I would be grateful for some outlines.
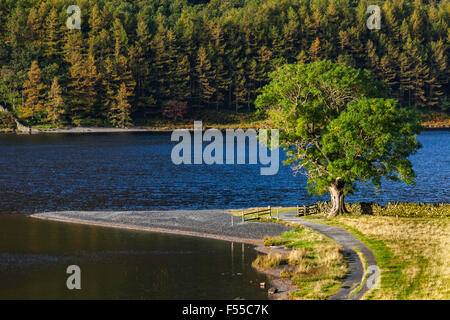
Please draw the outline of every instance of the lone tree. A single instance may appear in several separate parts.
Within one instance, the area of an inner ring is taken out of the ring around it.
[[[327,216],[333,216],[346,212],[343,196],[356,190],[356,182],[364,182],[379,189],[382,177],[392,180],[413,184],[415,176],[411,163],[407,158],[419,149],[420,145],[416,140],[416,135],[420,132],[421,128],[417,112],[399,107],[397,101],[389,98],[384,85],[372,78],[368,72],[328,61],[318,61],[308,64],[295,64],[282,66],[271,74],[271,82],[263,88],[255,103],[259,111],[266,114],[269,126],[280,129],[280,146],[287,151],[288,158],[283,164],[293,165],[293,171],[308,175],[308,191],[320,195],[330,192],[331,198],[331,209]]]

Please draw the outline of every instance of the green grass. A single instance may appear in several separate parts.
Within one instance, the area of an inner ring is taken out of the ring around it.
[[[370,248],[374,254],[381,273],[381,285],[379,289],[373,289],[364,295],[363,299],[430,299],[441,300],[450,299],[450,204],[390,203],[386,206],[372,205],[372,215],[364,214],[363,210],[368,205],[354,204],[346,204],[351,214],[326,219],[316,222],[341,227],[352,233]],[[302,229],[288,232],[278,237],[265,238],[266,245],[282,245],[293,248],[317,250],[317,242],[308,231]],[[286,270],[282,276],[294,278],[299,289],[292,297],[309,298],[315,294],[304,295],[305,292],[314,292],[312,284],[305,288],[303,286],[305,282],[295,278],[290,270]],[[315,297],[323,297],[326,293],[327,284],[322,282],[319,286],[321,294]],[[367,279],[366,274],[361,285],[353,290],[354,295],[361,289]],[[305,217],[303,218],[325,218],[325,213]],[[295,210],[295,208],[279,208],[280,212]],[[293,226],[294,225],[280,221],[278,222]],[[315,281],[324,280],[319,277]],[[266,220],[276,222],[276,219]],[[312,275],[308,280],[313,281]]]
[[[289,255],[283,256],[259,256],[255,261],[253,265],[259,269],[263,269],[278,267],[282,265],[287,265],[279,271],[282,278],[290,278],[293,284],[298,288],[295,292],[291,293],[291,298],[296,299],[325,299],[338,291],[341,285],[341,279],[348,273],[347,264],[342,254],[341,249],[335,242],[321,234],[306,227],[301,226],[297,226],[297,229],[286,232],[278,236],[272,237],[264,237],[264,244],[267,246],[277,246],[282,245],[287,248],[291,248]]]
[[[383,217],[367,217],[363,216],[357,217],[344,216],[326,220],[327,224],[341,227],[352,233],[370,248],[374,254],[381,271],[381,285],[380,289],[374,289],[365,295],[364,299],[448,299],[450,295],[449,254],[448,245],[449,219],[445,217],[439,218],[405,218]]]

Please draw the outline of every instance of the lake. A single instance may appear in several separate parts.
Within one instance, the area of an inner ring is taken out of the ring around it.
[[[1,214],[0,219],[0,299],[206,299],[233,299],[239,297],[250,299],[267,299],[265,291],[259,287],[260,282],[267,281],[265,276],[259,273],[251,267],[251,263],[256,257],[256,251],[249,245],[199,238],[78,225],[39,220],[20,215],[11,215]],[[69,265],[78,265],[81,269],[81,290],[68,290],[66,286],[66,270]]]
[[[232,299],[236,297],[251,299],[266,299],[265,291],[259,288],[259,282],[266,281],[266,277],[256,272],[250,265],[257,254],[250,246],[214,240],[67,224],[32,219],[24,215],[37,212],[63,210],[129,210],[220,209],[262,206],[292,206],[311,203],[329,198],[311,196],[304,190],[306,177],[293,175],[289,167],[281,166],[277,176],[260,176],[260,165],[173,165],[170,159],[171,150],[175,144],[167,133],[122,133],[118,134],[88,134],[0,135],[0,298],[87,299],[95,298],[112,299]],[[448,202],[450,198],[450,130],[424,131],[418,138],[424,147],[411,158],[417,177],[415,188],[399,183],[386,182],[378,195],[370,187],[361,185],[359,191],[348,197],[348,201],[376,201],[383,204],[389,201]],[[79,264],[82,270],[82,291],[70,291],[65,287],[66,269],[69,264]]]
[[[306,176],[293,176],[290,167],[280,165],[278,175],[260,176],[260,165],[173,165],[170,155],[175,142],[170,142],[170,133],[124,133],[119,134],[80,134],[14,135],[0,135],[0,213],[29,213],[62,210],[140,210],[241,208],[259,206],[294,206],[298,204],[309,204],[329,197],[313,197],[305,191]],[[378,195],[371,187],[361,185],[359,191],[348,197],[346,201],[376,201],[383,204],[389,201],[405,201],[438,202],[448,201],[450,196],[450,130],[424,131],[418,138],[424,146],[417,154],[411,157],[417,177],[415,188],[401,183],[386,182]]]

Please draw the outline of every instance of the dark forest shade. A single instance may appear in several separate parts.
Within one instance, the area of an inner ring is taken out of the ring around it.
[[[404,106],[423,108],[448,107],[448,53],[450,1],[387,1],[380,3],[382,18],[380,30],[369,30],[366,26],[368,1],[342,0],[220,0],[206,1],[174,0],[124,1],[82,0],[77,2],[81,10],[81,30],[67,30],[66,23],[68,16],[66,10],[73,1],[58,0],[52,1],[0,0],[0,102],[29,124],[124,125],[114,120],[118,109],[127,111],[123,117],[139,121],[163,117],[162,109],[167,101],[187,103],[189,112],[197,110],[253,110],[253,102],[262,86],[267,83],[269,73],[285,63],[310,62],[319,59],[338,61],[359,69],[366,68],[377,78],[387,83],[393,96]],[[59,94],[54,83],[63,88]]]

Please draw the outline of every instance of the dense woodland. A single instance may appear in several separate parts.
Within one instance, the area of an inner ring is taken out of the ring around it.
[[[305,63],[321,59],[328,59],[371,70],[373,76],[384,81],[402,105],[425,110],[449,108],[449,44],[450,1],[416,0],[363,1],[351,0],[216,0],[208,1],[168,0],[0,0],[0,103],[25,122],[31,124],[66,125],[102,125],[125,126],[157,118],[177,120],[192,112],[246,112],[254,110],[253,103],[261,87],[267,83],[269,73],[284,63]],[[370,30],[365,26],[369,15],[366,11],[370,3],[381,6],[382,17],[380,30]],[[65,24],[69,15],[65,9],[76,3],[81,9],[81,30],[69,30]]]

